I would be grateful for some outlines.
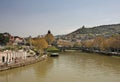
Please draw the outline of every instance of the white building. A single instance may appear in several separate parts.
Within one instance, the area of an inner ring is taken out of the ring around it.
[[[27,54],[28,53],[22,50],[16,51],[18,52],[13,51],[9,51],[7,50],[3,52],[0,52],[0,65],[6,63],[8,64],[9,63],[15,62],[16,59],[26,59]]]

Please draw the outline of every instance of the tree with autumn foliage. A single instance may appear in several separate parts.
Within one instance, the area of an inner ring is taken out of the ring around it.
[[[91,40],[87,40],[82,42],[82,46],[84,49],[88,49],[93,51],[98,50],[99,51],[112,52],[120,52],[120,34],[116,34],[118,35],[114,35],[109,37],[97,36],[95,39]]]
[[[88,48],[92,48],[93,46],[93,40],[87,40],[86,42],[85,40],[84,46]]]
[[[39,51],[44,51],[44,48],[45,50],[48,46],[48,44],[44,38],[34,38],[30,40],[32,41],[31,42],[34,47]]]
[[[49,30],[45,37],[46,40],[49,45],[51,45],[54,41],[55,39],[53,35],[50,30]]]
[[[120,35],[113,35],[115,36],[110,36],[112,37],[108,38],[108,44],[109,44],[108,48],[112,50],[113,51],[114,51],[118,52],[120,49]]]
[[[95,49],[101,49],[101,45],[105,38],[103,36],[99,36],[95,38],[93,42],[94,43],[93,46]]]

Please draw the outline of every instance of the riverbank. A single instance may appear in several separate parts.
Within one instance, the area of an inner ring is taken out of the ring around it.
[[[18,62],[9,64],[7,65],[0,65],[0,71],[3,71],[16,68],[21,67],[32,64],[42,61],[46,59],[47,59],[47,55],[43,55],[43,56],[37,58],[35,57],[30,57],[25,60],[19,60]]]
[[[116,52],[111,52],[103,51],[95,50],[85,49],[81,49],[82,51],[90,53],[96,53],[105,55],[112,56],[120,56],[120,53]]]

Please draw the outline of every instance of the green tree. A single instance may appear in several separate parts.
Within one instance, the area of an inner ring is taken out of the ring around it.
[[[0,33],[0,43],[1,45],[5,45],[9,42],[9,38],[11,37],[8,36],[4,36],[4,34]]]

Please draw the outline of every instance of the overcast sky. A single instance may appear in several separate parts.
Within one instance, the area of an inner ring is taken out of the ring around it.
[[[35,36],[45,34],[46,34],[48,30],[52,30],[50,31],[55,35],[60,34],[64,34],[69,33],[79,28],[84,25],[87,27],[98,26],[96,25],[113,24],[120,23],[120,0],[0,0],[0,32],[8,32],[12,34],[12,35],[25,36],[30,36],[28,35]]]

